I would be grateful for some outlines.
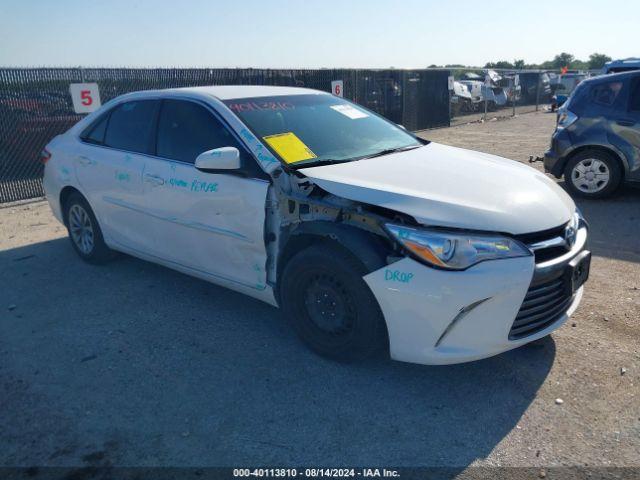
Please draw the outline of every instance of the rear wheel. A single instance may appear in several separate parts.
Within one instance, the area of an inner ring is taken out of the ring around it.
[[[333,248],[327,245],[316,245],[299,252],[285,265],[280,282],[280,297],[282,309],[300,338],[313,350],[323,356],[340,361],[353,361],[366,358],[383,349],[387,343],[387,337],[384,319],[376,299],[362,278],[367,272],[363,265],[351,255],[339,248]]]
[[[576,195],[588,198],[603,198],[609,196],[617,189],[621,182],[622,176],[621,168],[618,161],[609,153],[599,150],[586,150],[579,153],[570,159],[566,165],[564,173],[565,181],[569,190]]]
[[[104,263],[112,257],[113,252],[105,244],[100,227],[94,214],[87,201],[79,193],[72,193],[65,203],[65,221],[71,242],[75,250],[81,258],[89,263],[97,264]]]

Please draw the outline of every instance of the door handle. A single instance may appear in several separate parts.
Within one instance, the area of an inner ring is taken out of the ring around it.
[[[619,119],[615,122],[619,125],[624,126],[631,126],[635,125],[636,122],[634,120],[628,119]]]
[[[87,166],[93,164],[93,161],[89,158],[85,156],[78,156],[77,158],[80,164]]]
[[[145,174],[145,181],[153,185],[158,186],[163,185],[165,182],[163,178],[157,175],[149,174]]]

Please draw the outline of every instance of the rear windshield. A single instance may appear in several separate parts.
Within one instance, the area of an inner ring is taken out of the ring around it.
[[[233,99],[224,102],[270,149],[277,156],[285,163],[295,167],[306,167],[320,164],[359,160],[369,157],[403,149],[416,148],[424,144],[400,127],[361,107],[334,96],[321,94],[298,95]]]

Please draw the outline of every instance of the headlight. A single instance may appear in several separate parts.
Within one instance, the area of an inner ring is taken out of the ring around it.
[[[588,224],[582,213],[582,211],[576,205],[576,209],[570,221],[569,225],[577,230],[583,227],[583,226],[588,228]]]
[[[474,234],[463,234],[451,231],[432,230],[412,228],[393,224],[385,224],[386,229],[392,238],[400,243],[415,257],[428,265],[451,270],[462,270],[483,261],[528,256],[532,255],[531,251],[521,243],[511,238],[494,235]]]

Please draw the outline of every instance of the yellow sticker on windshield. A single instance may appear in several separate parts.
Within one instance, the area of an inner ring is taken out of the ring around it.
[[[317,156],[292,132],[287,132],[280,134],[274,135],[263,137],[263,138],[274,151],[288,164],[294,163],[314,158]]]

